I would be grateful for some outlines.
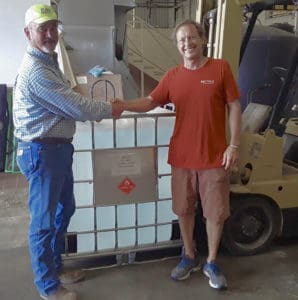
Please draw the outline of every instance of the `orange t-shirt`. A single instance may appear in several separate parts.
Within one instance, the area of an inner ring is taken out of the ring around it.
[[[228,63],[224,60],[220,59],[209,59],[204,66],[196,70],[190,70],[180,65],[168,71],[150,95],[154,101],[162,105],[172,102],[175,106],[176,112],[176,119],[173,134],[170,141],[168,163],[175,167],[195,169],[207,169],[220,167],[222,163],[223,154],[227,146],[225,127],[225,109],[226,103],[239,99],[240,93]]]

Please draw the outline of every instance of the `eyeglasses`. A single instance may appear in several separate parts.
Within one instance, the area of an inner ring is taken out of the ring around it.
[[[197,36],[187,36],[185,37],[180,38],[182,39],[177,40],[177,43],[182,44],[186,43],[186,41],[191,42],[193,42],[199,39],[199,37]]]
[[[44,33],[48,31],[48,30],[53,31],[51,30],[56,30],[58,29],[58,25],[59,25],[58,21],[54,21],[56,22],[47,23],[40,25],[38,25],[35,27],[37,31],[42,32],[40,33]]]

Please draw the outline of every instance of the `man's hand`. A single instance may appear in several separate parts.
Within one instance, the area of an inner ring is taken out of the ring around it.
[[[123,108],[123,100],[116,98],[111,100],[112,110],[112,115],[114,119],[116,119],[120,118],[121,115],[124,109]]]
[[[227,170],[231,167],[234,167],[238,161],[239,158],[239,154],[238,147],[232,146],[234,145],[229,145],[226,149],[223,155],[223,159],[222,164],[224,166],[225,170]]]

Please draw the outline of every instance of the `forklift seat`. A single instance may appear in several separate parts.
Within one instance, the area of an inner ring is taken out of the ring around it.
[[[255,103],[249,103],[246,107],[242,114],[242,132],[255,133],[259,133],[263,128],[267,121],[268,121],[272,107],[268,105],[266,105]]]

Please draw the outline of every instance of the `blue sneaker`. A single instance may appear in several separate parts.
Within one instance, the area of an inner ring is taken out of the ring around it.
[[[172,270],[171,274],[171,278],[174,280],[184,280],[188,278],[190,276],[191,272],[198,271],[201,267],[199,262],[199,258],[198,254],[194,259],[191,259],[187,256],[183,254],[181,260],[177,266]]]
[[[209,284],[212,288],[220,290],[226,289],[227,287],[227,283],[226,278],[225,278],[217,264],[214,262],[209,262],[211,263],[206,262],[205,266],[204,264],[203,272],[209,279]]]

